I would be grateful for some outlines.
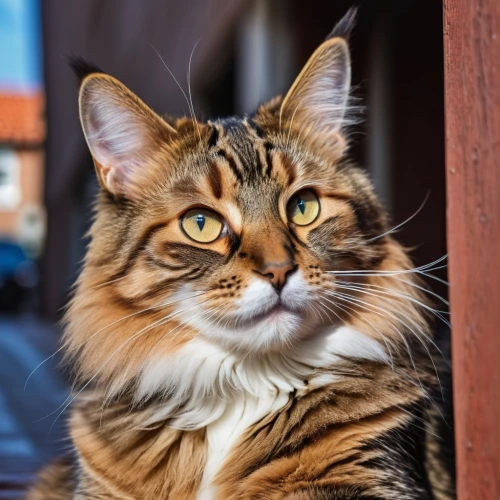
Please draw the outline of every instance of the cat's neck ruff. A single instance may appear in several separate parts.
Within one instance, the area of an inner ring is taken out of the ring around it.
[[[336,365],[348,358],[387,362],[388,356],[381,344],[375,340],[347,326],[341,326],[320,333],[283,352],[273,352],[262,354],[244,355],[227,351],[198,336],[185,345],[171,357],[153,357],[142,370],[136,392],[137,399],[142,401],[159,394],[165,398],[154,417],[155,421],[169,419],[173,427],[189,430],[203,428],[224,417],[226,411],[232,411],[231,407],[243,397],[272,402],[269,412],[275,409],[275,400],[286,401],[291,393],[334,382],[337,376],[334,369]]]

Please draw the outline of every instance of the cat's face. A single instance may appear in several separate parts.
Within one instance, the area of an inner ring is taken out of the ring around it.
[[[80,105],[82,124],[102,189],[89,252],[72,313],[76,324],[85,316],[107,334],[100,337],[102,351],[131,353],[144,359],[160,344],[172,349],[198,335],[231,350],[247,353],[280,350],[339,321],[349,312],[345,307],[339,309],[329,293],[335,286],[335,277],[329,271],[371,269],[379,265],[388,254],[384,239],[376,238],[386,230],[385,217],[364,174],[346,162],[347,141],[342,131],[347,119],[350,78],[349,54],[345,38],[333,37],[318,48],[284,99],[277,99],[259,109],[252,117],[201,123],[188,119],[166,121],[157,116],[117,80],[97,71],[88,71],[81,84]],[[82,344],[87,350],[94,340]]]
[[[285,142],[288,135],[267,129],[259,114],[252,119],[212,122],[204,128],[203,146],[195,144],[196,158],[192,153],[180,158],[170,168],[166,159],[163,175],[158,177],[152,193],[147,189],[133,205],[131,226],[138,225],[128,238],[141,242],[141,248],[127,268],[127,274],[120,284],[121,292],[128,301],[144,309],[163,301],[178,300],[179,319],[191,326],[203,336],[232,348],[251,350],[273,349],[292,344],[294,339],[308,335],[321,324],[330,324],[336,317],[327,307],[318,305],[325,300],[321,293],[331,288],[332,278],[326,271],[364,267],[380,257],[380,247],[366,248],[366,240],[381,233],[383,229],[379,211],[361,174],[339,165],[342,143],[332,143],[331,161],[307,151],[307,147]]]

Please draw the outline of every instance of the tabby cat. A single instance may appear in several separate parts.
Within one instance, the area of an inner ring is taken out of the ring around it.
[[[87,256],[67,318],[63,349],[75,372],[76,390],[60,412],[69,411],[69,427],[74,453],[44,470],[28,499],[261,500],[453,499],[453,479],[442,458],[441,426],[435,366],[429,353],[434,344],[428,313],[434,311],[417,276],[433,267],[414,268],[401,245],[393,239],[386,216],[364,171],[349,163],[346,127],[351,123],[349,34],[356,14],[351,9],[310,59],[287,94],[260,107],[252,116],[201,122],[188,118],[174,120],[157,115],[120,82],[90,64],[74,59],[73,66],[81,80],[79,101],[81,122],[101,187]]]

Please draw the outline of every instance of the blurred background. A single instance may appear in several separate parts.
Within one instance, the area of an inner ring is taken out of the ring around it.
[[[68,444],[64,441],[64,415],[58,418],[58,408],[68,394],[68,375],[58,369],[58,354],[37,368],[41,362],[56,351],[60,331],[58,323],[78,273],[87,242],[85,238],[97,185],[91,160],[78,121],[76,81],[64,59],[69,54],[82,55],[125,83],[157,112],[178,115],[190,114],[184,97],[159,57],[157,51],[185,90],[191,54],[191,88],[196,114],[201,119],[250,112],[262,101],[285,91],[309,56],[353,2],[340,0],[71,0],[0,0],[0,498],[15,498],[32,479],[34,472]],[[352,155],[370,174],[395,226],[414,214],[428,195],[424,208],[399,233],[400,240],[409,247],[418,266],[432,261],[446,254],[445,219],[442,2],[431,0],[357,0],[359,19],[351,40],[354,93],[366,106],[363,123],[352,130]],[[446,290],[433,285],[434,290],[445,296]]]

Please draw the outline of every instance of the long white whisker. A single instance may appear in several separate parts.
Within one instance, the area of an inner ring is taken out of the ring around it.
[[[404,321],[400,318],[394,314],[380,307],[363,300],[350,294],[346,294],[341,292],[334,292],[348,297],[359,303],[364,304],[372,308],[383,312],[388,315],[396,321],[402,324],[408,328],[413,334],[419,338],[417,333]],[[366,290],[362,290],[346,286],[339,286],[339,288],[346,290],[369,295],[379,298],[381,298],[374,293],[372,293]],[[428,337],[425,333],[421,331],[422,335],[437,348],[430,337]],[[410,319],[410,321],[413,326],[418,328],[419,325]]]
[[[196,41],[191,52],[189,60],[187,77],[188,91],[191,109],[192,114],[195,126],[197,131],[200,144],[203,145],[202,141],[199,126],[197,121],[195,112],[193,104],[191,89],[191,65],[194,52],[197,46],[201,40],[201,38]]]
[[[352,302],[367,306],[375,313],[374,309],[382,311],[386,315],[388,315],[398,322],[405,326],[419,341],[427,352],[435,371],[437,380],[443,396],[443,391],[439,377],[439,375],[432,356],[427,346],[416,332],[404,321],[400,318],[386,310],[355,297],[350,294],[346,294],[339,292],[333,292],[339,296],[343,296]],[[436,349],[440,352],[445,360],[444,356],[437,346],[421,329],[420,332],[427,340],[433,344]],[[409,347],[404,336],[397,330],[400,335],[407,346]],[[411,356],[412,363],[418,376],[412,357]],[[410,320],[414,326],[418,326],[411,320]],[[358,292],[360,290],[352,290]],[[367,293],[365,290],[363,293]]]
[[[322,323],[323,326],[326,325],[325,320],[322,314],[321,313],[321,309],[320,311],[319,306],[322,304],[320,303],[319,302],[318,307],[316,307],[313,303],[309,303],[310,307],[320,316]]]
[[[162,63],[170,74],[181,91],[183,95],[184,96],[188,106],[188,108],[193,119],[194,121],[193,111],[192,111],[190,106],[190,102],[185,92],[172,72],[165,62],[159,51],[152,45],[151,46],[155,52],[156,52]]]
[[[430,271],[432,267],[438,264],[449,257],[445,255],[437,259],[433,262],[414,268],[410,269],[394,270],[347,270],[327,271],[328,273],[335,274],[349,274],[353,273],[363,275],[367,274],[370,275],[392,275],[412,273],[420,271]],[[435,269],[440,269],[443,267],[439,267]]]
[[[324,292],[339,299],[352,304],[358,304],[358,306],[381,316],[387,318],[388,311],[383,310],[383,309],[356,298],[349,294],[345,294],[340,292],[334,292],[330,291],[328,292]],[[418,380],[423,393],[427,393],[426,392],[422,385],[411,351],[410,347],[406,339],[403,334],[397,329],[395,330],[401,338],[406,348],[412,365]],[[396,321],[405,324],[393,315],[391,315]],[[381,313],[373,309],[378,309],[383,312]],[[406,324],[407,328],[409,328]]]
[[[325,274],[330,274],[338,276],[347,277],[396,277],[400,275],[418,274],[439,282],[449,287],[449,283],[447,281],[433,275],[428,272],[416,270],[398,270],[394,271],[325,271]],[[441,266],[434,268],[430,269],[430,271],[434,271],[440,269],[446,268],[448,266]]]
[[[425,198],[420,206],[413,215],[412,215],[404,221],[391,229],[382,234],[372,238],[371,238],[365,241],[368,243],[374,241],[387,235],[393,233],[403,226],[409,222],[415,217],[418,215],[425,205],[428,200],[430,193],[430,191],[428,191],[425,197]]]
[[[413,325],[417,328],[427,341],[431,343],[434,347],[440,354],[449,367],[448,361],[440,349],[430,336],[428,336],[425,332],[421,330],[415,322],[410,320]],[[408,327],[407,323],[401,322],[419,339],[426,350],[433,365],[436,373],[437,379],[441,389],[441,393],[443,394],[441,384],[437,370],[433,358],[426,345],[421,340],[417,333]],[[341,288],[357,292],[364,293],[377,297],[376,293],[372,293],[363,288],[348,286],[339,286]],[[449,326],[451,327],[450,323],[438,313],[432,309],[427,307],[427,309],[431,310],[435,315]],[[379,291],[379,293],[386,295],[392,295],[398,298],[398,295],[388,294],[388,293]],[[425,304],[421,303],[421,302],[414,299],[419,306],[425,307]],[[407,299],[411,300],[410,295]],[[390,314],[387,310],[386,313]]]
[[[354,314],[347,311],[346,308],[356,313],[357,317],[366,324],[372,328],[380,335],[386,346],[391,360],[391,367],[394,372],[394,362],[391,349],[388,341],[385,336],[375,325],[362,316],[360,312],[355,310],[355,309],[348,306],[338,304],[327,298],[323,296],[323,299],[328,301],[328,302],[344,311],[345,313],[350,315],[354,317]],[[337,315],[338,318],[342,321],[339,315],[333,311],[333,310],[326,306],[330,311]]]
[[[83,342],[76,346],[76,350],[82,347],[98,334],[122,321],[123,321],[137,315],[153,310],[161,308],[186,300],[186,298],[182,299],[165,303],[145,309],[132,313],[113,322],[103,327],[95,332]],[[66,344],[61,345],[54,353],[39,363],[32,371],[29,375],[25,383],[24,387],[24,391],[26,391],[27,384],[32,376],[38,369],[40,367],[55,356],[64,349],[66,348]],[[210,290],[199,293],[193,296],[197,297],[209,292]]]
[[[377,298],[381,297],[375,293],[369,291],[364,288],[361,288],[349,286],[343,286],[338,283],[337,282],[337,286],[342,289],[349,290],[365,294],[376,297]],[[446,359],[443,354],[439,349],[432,339],[423,332],[421,332],[428,341],[433,344],[436,349],[438,350],[445,360]],[[451,326],[447,320],[443,318],[436,312],[434,312],[440,319],[448,325]],[[391,296],[387,292],[378,291],[378,293]],[[410,320],[415,327],[419,326],[414,323],[414,321]],[[416,302],[420,305],[423,306],[419,301]],[[397,320],[397,316],[393,316],[396,320]],[[375,304],[371,306],[376,307]],[[409,326],[404,323],[406,327]],[[397,297],[397,295],[391,295]]]
[[[107,281],[107,282],[99,284],[89,288],[90,290],[99,288],[121,280],[127,277],[127,275],[122,276],[122,277]]]
[[[433,308],[422,302],[409,294],[388,288],[373,284],[339,281],[335,284],[340,287],[347,287],[353,290],[356,289],[359,291],[366,291],[369,295],[373,295],[366,290],[370,290],[378,293],[382,295],[401,298],[409,301],[419,306],[435,315],[448,326],[451,327],[451,325],[447,319],[442,316],[442,314],[449,314],[445,311],[441,311]]]
[[[423,292],[435,297],[436,298],[447,306],[451,305],[448,301],[436,293],[424,287],[412,282],[399,277],[395,277],[395,279],[401,282],[411,286],[420,290]]]
[[[166,333],[153,345],[149,351],[150,353],[154,351],[158,346],[165,338],[169,337],[169,340],[173,340],[184,331],[185,328],[189,326],[189,323],[181,320],[178,325],[177,325]],[[114,391],[111,390],[113,386],[112,386],[106,390],[107,396],[103,399],[103,403],[101,407],[101,416],[103,410],[108,402],[112,399]],[[210,309],[195,313],[194,316],[195,317],[201,317],[216,308],[210,308]],[[157,327],[169,322],[172,319],[168,317],[166,318],[162,318],[162,322]],[[176,332],[174,336],[174,332]]]
[[[442,441],[444,440],[443,437],[436,434],[429,430],[428,422],[427,422],[423,419],[412,413],[400,405],[395,405],[395,407],[424,424],[425,426],[426,427],[421,427],[413,423],[411,424],[415,427],[433,436],[439,440]],[[446,421],[442,415],[440,416],[442,416],[445,423],[446,423]],[[440,414],[438,407],[436,407],[436,408]]]
[[[89,380],[77,393],[64,407],[58,415],[54,421],[49,431],[49,432],[55,424],[58,419],[71,404],[92,382],[112,359],[127,345],[132,341],[137,338],[149,331],[157,326],[161,326],[162,322],[184,312],[188,309],[184,309],[186,310],[177,311],[168,315],[167,316],[156,321],[144,328],[140,330],[130,337],[123,343],[108,357],[106,361],[96,372]],[[44,418],[46,418],[57,411],[61,407],[59,407]]]
[[[441,278],[435,276],[427,272],[421,272],[421,271],[417,274],[420,274],[434,280],[439,282],[446,286],[449,286],[449,282]],[[448,266],[442,266],[440,267],[432,270],[440,269]]]

